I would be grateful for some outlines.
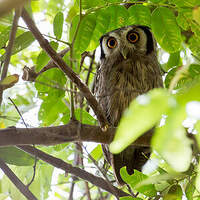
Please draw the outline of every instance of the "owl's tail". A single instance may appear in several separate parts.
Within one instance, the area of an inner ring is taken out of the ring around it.
[[[141,171],[141,170],[143,166],[146,162],[150,156],[150,148],[148,147],[139,147],[129,146],[123,151],[119,154],[112,155],[111,164],[113,168],[116,179],[119,185],[124,185],[125,183],[121,177],[120,173],[120,169],[125,166],[129,175],[133,174],[135,169],[139,171]]]

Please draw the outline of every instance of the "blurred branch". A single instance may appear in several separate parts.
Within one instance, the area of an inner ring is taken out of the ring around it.
[[[125,196],[129,196],[129,194],[121,190],[114,186],[112,186],[112,190],[111,190],[109,185],[108,184],[103,178],[95,176],[94,175],[89,173],[84,170],[77,167],[73,167],[72,165],[67,163],[62,160],[47,154],[33,147],[29,146],[16,146],[20,149],[32,155],[37,156],[37,158],[38,158],[48,163],[57,168],[64,170],[66,173],[70,173],[82,179],[91,183],[96,186],[101,188],[108,192],[109,192],[118,198],[119,197]]]
[[[5,174],[10,180],[17,188],[27,199],[32,200],[37,200],[37,199],[31,192],[28,188],[28,187],[24,185],[21,181],[13,172],[0,157],[0,167]]]
[[[29,1],[27,0],[0,0],[0,17],[1,17],[12,10],[12,9],[21,7],[22,6],[27,2]]]
[[[21,14],[21,8],[17,9],[16,9],[14,18],[13,20],[11,32],[10,32],[8,45],[6,49],[6,55],[1,76],[1,81],[7,76],[8,68],[9,65],[12,52],[12,49],[14,44],[17,28],[19,18]],[[0,89],[0,106],[2,102],[3,91],[3,89],[1,86]],[[1,2],[3,1],[0,1],[0,14],[1,12]],[[6,4],[5,1],[4,3]]]
[[[76,147],[79,152],[77,153],[79,153],[80,163],[82,167],[82,169],[84,169],[83,154],[83,150],[82,146],[83,146],[81,142],[78,142],[76,145]],[[85,189],[86,195],[88,200],[92,200],[91,199],[90,189],[87,181],[85,181]]]
[[[81,163],[79,162],[81,161],[80,154],[81,153],[80,150],[81,147],[78,145],[78,143],[75,144],[74,158],[73,165],[76,166],[80,166]],[[74,187],[76,182],[78,179],[78,177],[73,175],[72,176],[72,180],[70,190],[69,198],[67,199],[72,200],[73,200]]]
[[[76,85],[79,89],[85,98],[87,99],[88,103],[92,108],[97,117],[102,128],[106,129],[105,128],[108,124],[107,120],[104,113],[102,109],[95,98],[91,93],[87,86],[82,82],[78,76],[63,60],[53,49],[50,45],[49,43],[42,35],[25,9],[23,9],[22,13],[22,17],[29,29],[33,34],[38,41],[40,45],[47,53],[61,70],[69,77],[72,82],[76,84]]]
[[[0,146],[23,145],[28,145],[32,144],[41,145],[52,145],[59,144],[67,142],[93,142],[106,144],[110,144],[114,137],[116,129],[111,127],[106,130],[108,131],[102,131],[99,126],[94,126],[90,125],[82,124],[78,121],[71,121],[65,125],[51,127],[31,128],[20,128],[12,127],[4,129],[0,129],[0,135],[1,139],[0,142]],[[152,131],[150,131],[143,135],[132,144],[139,146],[150,146],[150,142],[152,134]]]

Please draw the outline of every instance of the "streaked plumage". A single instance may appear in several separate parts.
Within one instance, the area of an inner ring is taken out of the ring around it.
[[[154,88],[161,87],[163,86],[162,79],[156,53],[156,43],[149,28],[144,26],[137,26],[133,25],[131,26],[123,27],[110,32],[102,36],[100,40],[101,56],[100,66],[97,72],[95,87],[95,95],[103,109],[111,126],[117,126],[124,110],[126,109],[131,101],[139,95],[145,93]],[[103,150],[107,159],[113,167],[116,178],[119,184],[123,184],[123,181],[120,176],[119,171],[121,167],[126,166],[129,174],[132,174],[134,169],[141,170],[141,168],[147,160],[145,157],[150,155],[150,148],[129,146],[128,148],[119,154],[113,155],[109,152],[108,147],[104,144]]]

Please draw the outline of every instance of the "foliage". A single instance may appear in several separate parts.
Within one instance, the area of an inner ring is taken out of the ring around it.
[[[156,128],[150,145],[154,151],[151,156],[151,160],[155,165],[157,159],[157,167],[152,167],[148,162],[146,166],[150,172],[145,174],[136,170],[133,175],[129,175],[123,167],[121,171],[122,178],[129,184],[134,194],[138,193],[137,198],[129,197],[121,197],[120,200],[139,199],[160,199],[169,200],[186,198],[190,200],[199,198],[200,184],[200,164],[198,164],[198,154],[192,149],[193,140],[188,138],[188,134],[195,133],[197,144],[200,149],[200,70],[200,0],[147,0],[143,1],[131,0],[126,6],[122,0],[102,0],[96,1],[92,0],[50,1],[40,0],[42,1],[32,1],[26,7],[34,18],[39,29],[57,53],[68,46],[70,50],[63,58],[68,65],[73,69],[88,86],[92,89],[92,83],[97,66],[98,59],[92,60],[92,53],[87,54],[87,59],[83,62],[83,52],[88,51],[93,52],[99,45],[99,38],[107,32],[120,27],[133,24],[145,25],[150,27],[158,43],[158,56],[163,73],[165,89],[156,89],[138,97],[132,102],[122,118],[113,141],[110,146],[111,152],[118,153],[151,128]],[[0,127],[4,128],[10,126],[24,126],[12,102],[8,101],[8,96],[14,101],[28,126],[52,126],[65,124],[70,121],[70,117],[74,111],[76,119],[86,124],[97,125],[97,121],[91,112],[88,112],[88,106],[87,101],[83,99],[76,87],[71,85],[69,80],[59,68],[52,68],[38,75],[34,82],[26,82],[18,78],[17,74],[22,74],[22,68],[26,65],[30,67],[34,66],[38,74],[50,60],[45,51],[38,46],[33,35],[22,23],[18,28],[12,51],[12,55],[7,77],[0,84],[10,84],[4,92],[4,97],[1,109]],[[68,162],[81,166],[85,164],[85,170],[93,168],[92,173],[102,176],[99,168],[105,171],[103,167],[103,158],[100,146],[84,144],[82,154],[76,149],[74,144],[67,144],[40,148],[46,152]],[[53,190],[52,195],[58,199],[66,199],[65,192],[69,195],[73,177],[70,173],[67,178],[61,173],[62,178],[52,182],[53,176],[53,167],[38,160],[36,167],[36,176],[29,189],[40,199],[47,199],[53,183],[60,190]],[[0,156],[27,185],[32,177],[35,158],[13,147],[0,147]],[[10,13],[0,19],[0,60],[2,67],[6,54],[5,49],[8,43],[14,14]],[[23,199],[22,194],[9,182],[5,174],[1,181],[1,193],[14,199]],[[106,192],[88,183],[91,199],[114,199]],[[85,181],[78,180],[75,186],[81,193],[73,195],[75,199],[90,199],[85,192]],[[107,173],[107,178],[113,181],[112,168]],[[78,154],[84,163],[73,163]],[[191,121],[189,127],[184,125],[187,120]],[[38,121],[37,125],[33,124],[33,118]],[[193,109],[188,109],[192,103],[194,105]],[[74,101],[74,108],[72,105],[70,101]],[[121,188],[127,192],[125,187]],[[92,70],[88,68],[92,65]]]

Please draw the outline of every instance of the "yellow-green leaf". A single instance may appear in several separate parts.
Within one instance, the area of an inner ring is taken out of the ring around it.
[[[19,79],[19,75],[17,74],[12,74],[14,75],[10,75],[4,78],[0,83],[0,84],[3,88],[4,89],[10,88],[11,87],[15,85],[15,83],[17,83]]]
[[[171,103],[171,99],[169,94],[168,93],[165,89],[155,89],[146,94],[137,97],[130,105],[128,109],[124,112],[124,114],[120,122],[114,138],[114,140],[110,145],[110,149],[112,153],[118,153],[125,149],[125,148],[133,142],[140,136],[147,131],[154,127],[161,117],[166,111]],[[158,110],[158,106],[159,104],[159,108]]]
[[[200,7],[195,7],[193,10],[193,18],[200,26]]]
[[[185,171],[189,168],[192,155],[191,144],[191,142],[186,135],[186,133],[185,129],[182,125],[183,120],[186,118],[185,108],[183,107],[175,107],[177,108],[172,108],[168,113],[165,124],[161,127],[157,128],[152,139],[152,146],[167,162],[175,171],[181,172]]]

